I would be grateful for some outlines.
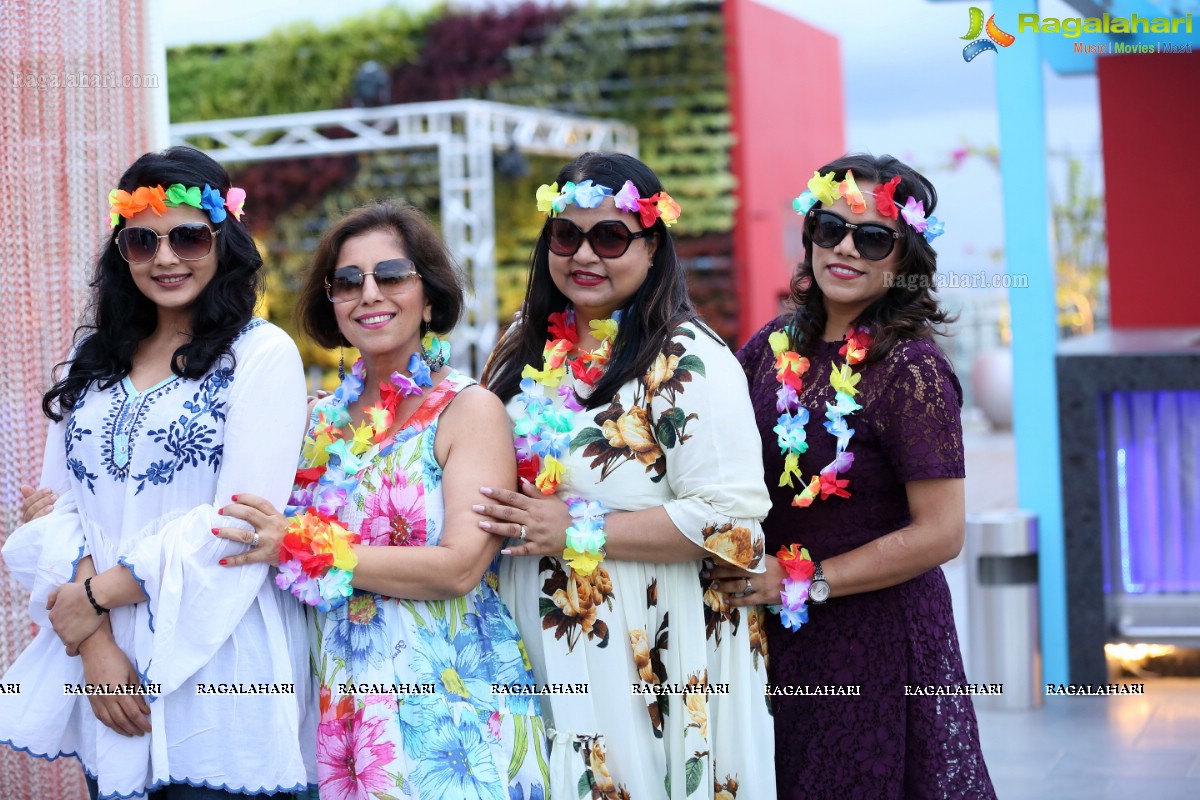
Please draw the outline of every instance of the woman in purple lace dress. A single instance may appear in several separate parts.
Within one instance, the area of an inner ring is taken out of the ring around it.
[[[960,418],[961,386],[931,335],[946,318],[931,291],[937,256],[928,242],[941,232],[941,223],[925,216],[936,205],[936,191],[925,178],[894,158],[853,155],[824,166],[796,204],[805,217],[805,258],[792,285],[795,310],[766,324],[739,352],[751,390],[774,507],[763,524],[770,554],[795,543],[796,561],[770,558],[766,573],[755,575],[724,566],[713,571],[734,605],[780,604],[786,565],[797,571],[780,616],[770,614],[767,623],[779,798],[824,798],[995,798],[983,756],[953,620],[949,589],[939,566],[960,552],[964,528],[964,464]]]

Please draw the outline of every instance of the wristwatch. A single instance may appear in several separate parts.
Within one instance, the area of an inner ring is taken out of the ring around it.
[[[828,583],[825,578],[820,560],[814,563],[814,572],[812,581],[808,591],[809,601],[813,604],[824,604],[828,598],[830,593],[830,588]]]

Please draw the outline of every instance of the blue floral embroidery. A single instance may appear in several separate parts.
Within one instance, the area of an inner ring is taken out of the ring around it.
[[[239,340],[249,332],[267,323],[266,319],[255,317],[240,330],[234,340],[235,342]]]
[[[180,384],[180,379],[174,378],[165,383],[131,396],[125,381],[118,382],[114,387],[111,405],[103,421],[102,459],[107,473],[119,482],[124,482],[129,476],[129,465],[132,454],[132,448],[147,412],[158,400],[175,390]]]
[[[98,476],[88,471],[80,459],[71,456],[77,442],[81,442],[84,436],[91,435],[91,430],[77,427],[74,413],[83,406],[83,402],[79,401],[68,420],[65,433],[65,444],[66,462],[76,481],[95,494],[95,488],[94,483]]]
[[[167,428],[149,432],[156,443],[166,443],[167,462],[157,461],[144,473],[132,477],[139,482],[138,494],[147,486],[169,484],[176,472],[189,465],[195,467],[205,464],[217,470],[224,448],[212,443],[220,440],[220,429],[203,424],[203,417],[209,417],[211,422],[224,421],[226,403],[218,399],[218,394],[228,389],[234,378],[234,367],[219,367],[205,378],[195,396],[182,407],[187,412]],[[141,393],[131,393],[126,380],[119,381],[110,389],[111,404],[103,421],[101,457],[106,472],[120,483],[128,479],[133,448],[148,412],[160,399],[181,386],[194,383],[176,376]],[[82,462],[67,463],[82,484],[87,477],[96,480]],[[268,323],[262,318],[253,318],[235,337],[235,343],[251,331]],[[170,463],[170,471],[164,470],[163,463]]]
[[[226,400],[222,398],[223,390],[233,382],[233,368],[223,367],[210,374],[201,382],[198,390],[189,401],[183,403],[184,414],[165,428],[148,431],[147,435],[156,443],[163,444],[168,459],[154,462],[144,473],[132,477],[139,482],[135,494],[140,493],[148,482],[155,485],[168,484],[173,480],[174,473],[187,467],[210,466],[214,472],[219,468],[224,445],[219,443],[219,429],[206,423],[226,420]]]

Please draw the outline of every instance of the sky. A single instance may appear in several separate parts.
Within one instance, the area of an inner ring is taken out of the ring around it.
[[[947,222],[947,234],[938,242],[940,268],[954,273],[1003,272],[998,255],[1003,241],[999,172],[985,161],[970,158],[957,169],[949,169],[952,151],[965,146],[995,147],[999,140],[995,98],[995,60],[1003,53],[984,53],[968,64],[962,59],[962,37],[968,26],[968,3],[927,0],[856,0],[847,3],[824,0],[760,0],[765,4],[839,37],[846,104],[848,149],[893,154],[925,172],[939,190],[939,217]],[[197,16],[190,5],[167,2],[161,16],[167,45],[258,38],[279,25],[304,20],[323,26],[393,3],[416,11],[431,6],[430,0],[258,0],[205,0],[205,15]],[[1057,76],[1048,68],[1044,69],[1048,152],[1081,158],[1099,184],[1101,177],[1099,108],[1095,76]],[[1041,0],[1042,15],[1079,16],[1061,0]],[[455,7],[503,6],[508,3],[457,0]],[[1051,159],[1052,183],[1060,160]],[[994,4],[979,3],[989,14]]]

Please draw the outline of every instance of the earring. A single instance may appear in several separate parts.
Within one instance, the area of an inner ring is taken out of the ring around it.
[[[339,382],[344,381],[345,377],[344,358],[344,350],[339,346],[339,355],[338,374]]]
[[[445,366],[450,356],[450,344],[432,333],[426,333],[422,339],[422,348],[421,357],[431,372],[436,372]]]

